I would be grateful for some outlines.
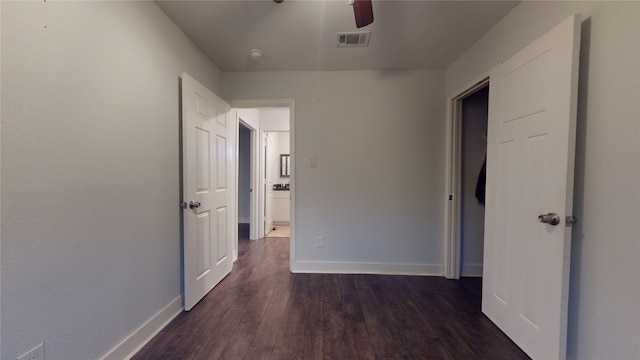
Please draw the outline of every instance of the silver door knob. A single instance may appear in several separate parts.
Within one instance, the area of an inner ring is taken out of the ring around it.
[[[195,209],[200,207],[201,205],[201,203],[199,202],[191,201],[189,205],[190,210],[191,209]]]
[[[549,213],[547,214],[543,214],[538,216],[538,220],[542,223],[546,223],[554,226],[559,224],[560,222],[560,216],[555,213]]]

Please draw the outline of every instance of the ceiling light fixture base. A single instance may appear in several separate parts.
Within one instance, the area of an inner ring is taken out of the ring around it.
[[[263,57],[263,53],[261,50],[257,49],[251,49],[249,52],[250,57],[255,61],[261,61]]]

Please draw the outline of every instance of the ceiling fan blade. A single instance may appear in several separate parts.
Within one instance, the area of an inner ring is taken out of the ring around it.
[[[353,5],[354,12],[356,24],[356,27],[359,28],[366,26],[370,24],[374,21],[373,13],[372,4],[371,0],[354,0]]]

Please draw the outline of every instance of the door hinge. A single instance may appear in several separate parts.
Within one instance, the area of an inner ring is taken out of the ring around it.
[[[453,200],[453,195],[449,195],[448,198],[449,201]]]

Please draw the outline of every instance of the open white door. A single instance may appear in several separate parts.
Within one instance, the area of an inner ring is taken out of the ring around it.
[[[232,147],[234,127],[229,115],[230,106],[187,74],[183,72],[182,76],[183,200],[184,214],[183,218],[184,258],[184,308],[188,311],[196,304],[232,270],[232,230],[234,218],[231,204],[233,203],[233,166]]]
[[[572,215],[575,134],[580,26],[580,16],[574,15],[494,69],[490,76],[490,85],[484,263],[482,311],[533,359],[564,359],[566,355],[566,335],[571,229],[564,221]],[[558,215],[559,224],[541,223],[539,215],[553,213]]]

